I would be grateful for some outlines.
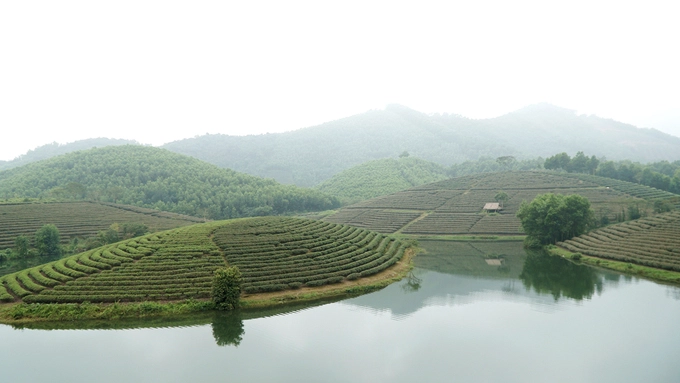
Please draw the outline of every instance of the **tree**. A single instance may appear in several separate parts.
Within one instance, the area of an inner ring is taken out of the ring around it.
[[[237,267],[232,267],[215,269],[213,280],[211,295],[216,308],[223,310],[231,310],[238,307],[240,298],[242,279],[240,271]]]
[[[501,191],[497,193],[494,198],[496,201],[501,203],[501,207],[503,206],[504,202],[506,202],[509,198],[508,194],[502,191]]]
[[[399,156],[399,158],[406,158],[410,156],[409,152],[407,151],[403,151]]]
[[[58,229],[55,225],[49,224],[41,227],[35,234],[35,245],[38,251],[39,255],[50,256],[59,255],[61,254],[60,239],[60,234]]]
[[[567,153],[563,152],[564,153],[557,154],[553,156],[546,159],[544,165],[544,169],[561,169],[566,170],[569,168],[571,159]]]
[[[15,252],[19,258],[23,258],[28,256],[29,254],[30,246],[30,242],[28,237],[21,235],[17,237],[16,236],[15,243],[15,249],[14,247]]]
[[[527,235],[528,239],[526,243],[536,243],[541,245],[552,244],[583,234],[594,224],[594,214],[590,208],[590,203],[588,199],[579,195],[572,195],[566,196],[559,194],[547,193],[536,197],[531,203],[523,202],[516,215],[521,221],[522,227]]]
[[[496,162],[507,170],[508,169],[516,162],[516,158],[513,156],[503,156],[496,158]]]

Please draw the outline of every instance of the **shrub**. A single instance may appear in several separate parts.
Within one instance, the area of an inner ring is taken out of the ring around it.
[[[571,255],[571,259],[575,261],[580,261],[582,258],[582,254],[580,253],[575,253]]]
[[[237,267],[229,267],[215,270],[213,279],[211,295],[213,302],[216,306],[216,308],[223,310],[231,310],[238,307],[241,291],[242,279],[240,271]]]

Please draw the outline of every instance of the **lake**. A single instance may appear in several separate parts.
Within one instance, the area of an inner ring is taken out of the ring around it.
[[[465,382],[680,382],[680,289],[606,271],[597,270],[536,253],[526,253],[518,242],[470,243],[422,241],[427,253],[415,257],[416,267],[409,277],[380,291],[350,299],[259,311],[200,315],[160,320],[42,325],[22,330],[0,324],[0,376],[4,382]]]

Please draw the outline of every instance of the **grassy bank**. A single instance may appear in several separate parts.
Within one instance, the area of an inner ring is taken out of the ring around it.
[[[12,303],[0,305],[0,323],[17,325],[38,322],[57,322],[91,320],[111,320],[133,318],[142,318],[173,317],[188,314],[215,310],[214,304],[208,300],[185,300],[176,302],[105,303],[95,304],[91,303],[39,304]],[[410,248],[405,253],[401,260],[388,269],[378,274],[352,281],[312,288],[301,288],[297,290],[245,295],[241,298],[240,306],[243,309],[272,307],[292,303],[312,302],[321,300],[356,296],[378,290],[402,279],[412,268],[412,260],[416,253],[416,249]]]
[[[550,253],[564,258],[574,260],[589,265],[617,271],[622,273],[635,275],[661,282],[680,284],[680,272],[677,272],[637,265],[631,263],[608,260],[571,252],[565,249],[557,247],[547,249]]]

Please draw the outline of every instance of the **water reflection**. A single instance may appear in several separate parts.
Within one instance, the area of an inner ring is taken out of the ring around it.
[[[529,252],[519,277],[527,290],[531,289],[540,294],[549,294],[553,296],[556,302],[562,296],[577,300],[588,299],[596,292],[601,293],[603,288],[603,279],[602,274],[590,267],[575,264],[565,259],[536,251]]]
[[[233,312],[229,313],[222,313],[215,316],[212,322],[212,333],[218,346],[237,346],[242,342],[244,333],[245,333],[243,321],[239,312]]]

